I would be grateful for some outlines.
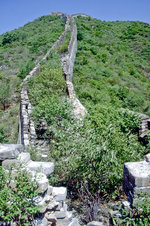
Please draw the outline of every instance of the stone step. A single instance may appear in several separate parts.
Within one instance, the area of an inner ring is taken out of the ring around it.
[[[67,189],[64,187],[53,187],[52,194],[53,195],[55,200],[58,201],[64,201],[66,199],[67,193]]]
[[[0,144],[0,161],[2,161],[8,159],[16,159],[16,158],[18,155],[19,154],[24,151],[24,146],[19,144]]]
[[[52,162],[42,162],[30,161],[29,163],[28,161],[27,167],[29,170],[34,171],[40,172],[46,174],[44,175],[49,175],[53,173],[54,169],[54,163]]]
[[[26,164],[31,160],[30,155],[30,153],[26,152],[22,152],[24,153],[20,153],[17,158],[21,163]]]

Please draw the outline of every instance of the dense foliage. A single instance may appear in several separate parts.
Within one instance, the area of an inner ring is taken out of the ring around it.
[[[101,74],[96,76],[101,79],[93,79],[94,71],[92,75],[92,72],[98,61],[94,62],[96,55],[90,52],[86,59],[86,53],[84,58],[86,62],[92,61],[90,65],[86,63],[86,66],[80,65],[79,61],[81,48],[79,43],[79,53],[77,57],[75,68],[75,76],[74,80],[78,95],[87,107],[89,113],[83,121],[76,120],[72,114],[72,109],[65,97],[65,81],[61,82],[63,78],[62,72],[56,73],[60,67],[57,55],[51,54],[47,63],[43,66],[41,71],[37,77],[30,80],[29,84],[31,97],[35,107],[33,113],[36,122],[46,120],[48,124],[48,128],[43,137],[49,138],[50,147],[49,158],[56,161],[55,174],[51,178],[51,182],[62,184],[66,184],[71,190],[76,192],[81,188],[81,184],[88,186],[89,191],[93,193],[99,190],[103,196],[108,196],[116,197],[119,193],[121,187],[123,171],[123,163],[129,161],[135,161],[141,159],[146,150],[138,141],[138,136],[137,129],[139,125],[139,119],[134,115],[127,112],[121,113],[119,109],[123,100],[119,100],[118,96],[120,92],[120,99],[126,94],[126,86],[118,88],[116,87],[119,91],[114,92],[112,96],[112,103],[109,96],[100,88],[104,80],[105,86],[105,91],[108,92],[109,82],[101,77]],[[86,68],[90,68],[91,76],[86,77]],[[77,78],[77,69],[79,66],[82,71]],[[83,40],[83,34],[79,30],[80,40]],[[99,94],[100,89],[104,96],[104,101]],[[89,81],[93,81],[93,86],[89,88]],[[78,85],[82,86],[79,93]],[[76,82],[81,77],[80,83]],[[80,97],[80,92],[85,94]],[[91,89],[93,93],[91,95]],[[85,35],[87,34],[83,31]]]
[[[9,173],[6,173],[2,167],[0,167],[0,221],[2,226],[3,224],[2,222],[8,223],[12,222],[16,222],[18,226],[19,225],[30,225],[30,223],[33,219],[34,214],[38,213],[39,208],[34,204],[34,198],[38,195],[37,186],[35,182],[36,181],[31,181],[27,172],[24,168],[24,170],[20,171],[20,169],[16,169],[14,172],[10,169]]]
[[[115,108],[123,107],[139,112],[143,112],[150,115],[150,106],[149,102],[150,94],[149,92],[150,88],[150,79],[147,77],[150,71],[150,25],[142,22],[122,22],[118,21],[114,22],[105,22],[95,19],[78,17],[77,21],[78,33],[78,49],[74,72],[74,85],[79,98],[88,109],[94,106],[99,106],[109,104]]]
[[[98,192],[103,198],[107,197],[116,198],[122,192],[121,188],[124,162],[141,160],[148,151],[149,144],[145,147],[140,144],[138,140],[138,136],[139,118],[127,111],[123,112],[119,111],[121,107],[150,115],[149,93],[150,81],[147,77],[150,71],[149,59],[150,36],[149,25],[141,22],[103,22],[96,19],[77,17],[78,37],[78,50],[75,64],[73,81],[78,97],[87,109],[88,113],[83,120],[75,119],[72,111],[72,107],[66,95],[66,86],[58,54],[66,53],[68,50],[67,46],[70,38],[70,33],[67,33],[65,42],[57,49],[58,53],[52,51],[49,56],[47,62],[43,64],[37,76],[30,79],[28,83],[30,99],[34,107],[32,114],[36,124],[47,121],[47,130],[42,135],[43,139],[49,140],[50,150],[48,154],[48,158],[55,161],[55,174],[50,178],[51,183],[67,185],[75,196],[80,193],[83,187],[92,195]],[[23,78],[32,67],[32,63],[35,63],[35,56],[38,57],[45,53],[45,49],[51,46],[54,40],[56,40],[63,27],[63,23],[60,19],[56,18],[56,26],[51,16],[47,16],[37,20],[37,32],[29,26],[33,23],[28,24],[23,28],[29,32],[29,39],[26,43],[26,38],[19,38],[20,36],[12,32],[11,35],[6,34],[1,37],[1,47],[3,51],[15,45],[19,42],[23,45],[30,56],[30,59],[24,58],[24,65],[19,59],[20,65],[20,70],[15,69],[19,77]],[[42,39],[42,34],[40,29],[44,29],[43,34],[48,29],[45,23],[50,25],[52,37],[48,40],[49,34]],[[1,127],[2,132],[1,139],[6,139],[5,130]],[[42,20],[43,26],[38,26]],[[13,114],[14,110],[7,114]],[[34,37],[31,30],[34,30]],[[53,32],[56,28],[57,32]],[[48,46],[44,46],[46,42]]]
[[[0,122],[5,129],[5,133],[7,136],[7,140],[11,143],[16,142],[18,129],[18,111],[15,110],[19,108],[20,90],[19,91],[21,79],[25,78],[29,71],[34,67],[37,62],[39,62],[46,52],[46,51],[50,49],[52,45],[58,38],[64,30],[64,21],[60,17],[48,15],[49,16],[43,16],[29,23],[24,26],[4,34],[0,35],[0,84],[3,88],[0,92],[0,107],[2,110],[9,107],[9,109],[2,114],[0,114]],[[12,110],[14,118],[8,119]],[[7,84],[3,81],[7,79]],[[5,142],[6,138],[5,140],[1,140],[1,142]],[[11,95],[8,94],[11,93]]]

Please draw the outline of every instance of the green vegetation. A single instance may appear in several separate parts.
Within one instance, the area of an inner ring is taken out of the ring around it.
[[[1,78],[3,79],[0,79],[0,105],[2,105],[4,111],[6,109],[6,105],[9,103],[10,93],[10,87],[9,80],[5,78]]]
[[[141,198],[137,201],[136,202],[136,203],[132,209],[126,208],[122,208],[121,204],[119,210],[119,211],[121,215],[121,218],[119,219],[112,218],[113,224],[114,225],[129,225],[133,226],[137,225],[146,226],[150,224],[150,200],[148,196],[149,195],[142,193],[144,194],[140,194],[140,198],[141,196],[143,200],[141,200]]]
[[[48,140],[50,147],[47,160],[55,160],[55,173],[50,179],[51,184],[64,185],[66,184],[75,197],[81,197],[81,193],[85,195],[85,200],[89,200],[89,193],[93,203],[94,198],[99,196],[103,199],[118,199],[122,191],[123,166],[125,162],[141,160],[146,153],[148,153],[150,146],[149,140],[150,136],[148,135],[147,145],[143,146],[138,140],[138,133],[139,119],[134,114],[119,111],[121,107],[150,115],[150,104],[149,100],[150,94],[149,90],[150,86],[150,81],[147,77],[150,71],[150,27],[148,24],[139,22],[103,22],[95,19],[78,17],[76,18],[78,30],[78,50],[75,64],[73,81],[77,95],[80,100],[86,108],[88,113],[82,121],[75,118],[72,112],[72,107],[66,95],[66,85],[58,55],[67,52],[70,38],[70,32],[67,33],[64,41],[57,51],[51,51],[47,61],[43,63],[38,74],[28,81],[29,95],[34,108],[32,114],[36,124],[47,121],[47,129],[43,134],[37,134],[44,139]],[[14,70],[10,76],[17,73],[17,87],[19,87],[20,78],[24,78],[34,65],[58,37],[64,28],[62,20],[56,17],[47,16],[35,20],[35,24],[29,23],[22,28],[0,36],[0,41],[1,45],[0,50],[6,57],[1,55],[4,69],[1,78],[5,76],[11,65]],[[5,128],[5,123],[0,129],[0,140],[7,141],[10,136],[9,132]],[[2,120],[7,119],[11,114],[13,120],[17,111],[10,107],[4,116],[1,112]],[[140,216],[144,216],[147,220],[146,206]],[[12,63],[11,62],[12,55],[14,50],[16,51]],[[33,158],[36,152],[32,150]],[[129,215],[125,215],[125,222]],[[9,62],[5,59],[9,56]],[[14,122],[10,125],[17,125]],[[14,89],[18,90],[14,84]]]
[[[74,72],[74,80],[75,89],[81,102],[86,106],[89,111],[94,104],[94,107],[108,104],[115,108],[121,108],[119,107],[127,108],[132,110],[150,115],[150,106],[149,101],[150,95],[149,91],[150,87],[150,80],[146,77],[150,71],[150,66],[149,62],[150,58],[150,27],[148,24],[140,22],[105,22],[94,19],[78,17],[77,21],[78,31],[78,49]]]
[[[71,36],[71,31],[68,31],[65,36],[65,37],[63,44],[56,50],[61,54],[66,53],[68,51],[68,47]]]
[[[146,148],[141,145],[138,141],[138,135],[137,130],[139,123],[139,119],[133,115],[126,112],[122,114],[118,109],[123,106],[124,100],[129,93],[129,88],[124,85],[123,87],[115,84],[115,89],[108,80],[113,79],[113,70],[103,68],[103,75],[94,72],[99,69],[99,67],[92,40],[92,33],[88,40],[88,44],[92,50],[81,51],[84,46],[83,37],[86,33],[83,28],[82,33],[79,29],[79,51],[76,62],[74,83],[79,97],[85,105],[89,113],[82,122],[75,119],[71,112],[72,110],[65,97],[65,81],[63,80],[62,72],[58,71],[60,67],[57,55],[51,54],[47,63],[43,66],[39,75],[29,81],[30,93],[32,102],[35,106],[33,113],[36,122],[46,120],[48,124],[48,128],[43,136],[49,139],[50,146],[49,159],[55,159],[55,173],[50,180],[54,183],[67,185],[71,190],[77,192],[81,188],[83,183],[87,188],[93,194],[99,190],[104,197],[111,197],[116,198],[122,190],[121,187],[124,162],[131,161],[136,161],[142,158],[146,152]],[[85,63],[81,64],[79,59],[83,57]],[[95,23],[95,21],[90,21],[83,19],[88,23]],[[146,85],[146,75],[142,81]],[[90,35],[91,30],[89,29],[86,35]],[[77,76],[79,67],[81,73]],[[88,82],[92,81],[92,86]],[[89,70],[87,77],[87,70]]]
[[[20,95],[20,85],[21,79],[25,78],[31,69],[39,62],[46,52],[51,48],[53,44],[58,38],[64,30],[64,21],[60,17],[48,15],[49,16],[43,16],[39,18],[34,21],[29,23],[24,26],[14,30],[1,35],[0,38],[0,86],[4,87],[0,89],[0,106],[2,110],[7,110],[0,114],[0,121],[7,132],[5,133],[7,136],[7,140],[12,143],[15,143],[17,139],[17,135],[18,127],[17,127],[19,111],[14,110],[16,109],[15,105],[19,105]],[[7,116],[9,116],[9,111],[16,112],[15,117],[13,114],[13,120],[12,118],[8,120]],[[11,91],[11,95],[6,91]],[[0,141],[4,143],[6,139]],[[1,138],[3,136],[0,132]],[[16,123],[14,121],[16,117]],[[7,79],[7,82],[4,81]]]
[[[20,171],[20,168],[16,169],[15,173],[10,169],[9,173],[6,173],[2,167],[0,167],[0,222],[4,221],[6,223],[13,222],[17,222],[18,225],[30,225],[30,223],[33,219],[34,213],[38,213],[39,207],[35,206],[34,202],[34,198],[38,195],[37,186],[35,182],[36,181],[31,181],[28,175],[26,170],[24,170]]]

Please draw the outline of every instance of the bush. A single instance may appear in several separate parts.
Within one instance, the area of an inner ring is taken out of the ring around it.
[[[34,197],[38,196],[37,187],[35,181],[31,181],[28,174],[26,170],[20,170],[20,168],[16,169],[15,174],[15,176],[12,170],[10,168],[9,175],[7,172],[7,175],[2,167],[0,167],[0,221],[7,223],[11,221],[12,222],[17,222],[18,225],[30,225],[30,223],[33,219],[33,215],[37,213],[39,208],[34,205]],[[15,186],[12,185],[13,182]]]
[[[9,80],[5,78],[1,78],[3,79],[0,81],[0,103],[3,107],[3,110],[5,110],[7,105],[9,104],[10,94],[11,96],[10,87]]]
[[[7,143],[8,142],[7,137],[8,134],[6,132],[4,128],[4,126],[0,125],[0,143]]]
[[[25,63],[20,65],[19,71],[20,72],[16,75],[22,79],[24,79],[32,69],[35,65],[35,62],[34,64],[33,59],[29,59],[29,60],[25,62]]]

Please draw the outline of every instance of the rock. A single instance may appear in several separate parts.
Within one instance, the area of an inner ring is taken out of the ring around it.
[[[55,214],[57,219],[64,219],[66,216],[66,211],[62,208],[61,207],[60,211],[56,211]]]
[[[124,180],[123,184],[125,192],[129,191],[130,190],[132,191],[134,187],[150,187],[150,173],[149,175],[150,169],[150,165],[149,163],[145,161],[140,161],[142,162],[131,162],[125,163],[124,168]]]
[[[126,208],[130,208],[130,203],[127,201],[122,201],[123,207]]]
[[[73,217],[73,215],[71,211],[66,211],[66,216],[70,221]]]
[[[89,223],[88,222],[87,226],[103,226],[105,225],[101,222],[95,221],[93,221]]]
[[[28,165],[27,164],[27,168],[29,168],[29,170],[34,171],[38,171],[43,173],[47,175],[50,175],[54,170],[54,163],[50,162],[38,162],[30,161]]]
[[[67,189],[64,187],[53,187],[52,194],[53,195],[55,200],[58,201],[64,201],[66,199],[67,193]]]
[[[43,219],[37,218],[34,220],[34,226],[48,226],[49,224],[49,223],[45,217]]]
[[[8,169],[8,170],[12,168],[16,168],[20,166],[20,164],[19,160],[15,159],[11,159],[9,160],[5,160],[2,162],[2,166],[6,169]]]
[[[29,162],[30,160],[30,153],[26,152],[23,152],[19,154],[17,158],[21,163],[25,164]]]
[[[57,206],[58,208],[59,203],[54,200],[52,200],[47,206],[47,210],[52,211],[52,210],[56,210]]]
[[[24,151],[24,146],[19,144],[0,144],[0,161],[2,161],[6,159],[16,159],[19,154]]]
[[[77,218],[73,218],[71,222],[68,226],[80,226],[80,225]]]
[[[43,193],[47,190],[48,186],[48,180],[45,174],[41,173],[38,173],[36,177],[36,181],[38,186],[38,189],[40,193]]]
[[[45,194],[50,195],[52,194],[53,187],[49,185],[47,191],[48,192]]]
[[[147,162],[150,162],[150,153],[145,156]]]
[[[52,201],[52,196],[46,194],[44,198],[45,203],[49,203],[50,201],[51,199]]]
[[[45,214],[45,218],[49,221],[55,224],[56,224],[57,220],[55,214],[50,213],[52,212],[48,212]]]

